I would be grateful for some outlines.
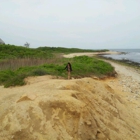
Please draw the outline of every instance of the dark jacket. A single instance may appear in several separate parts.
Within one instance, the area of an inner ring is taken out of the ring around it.
[[[72,71],[72,67],[70,63],[68,63],[65,68],[66,70],[71,72]]]

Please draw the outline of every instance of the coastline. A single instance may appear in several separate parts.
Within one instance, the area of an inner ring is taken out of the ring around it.
[[[63,55],[63,57],[68,58],[72,58],[72,57],[85,55],[90,56],[101,55],[114,54],[122,54],[122,52],[112,51],[109,51],[105,52],[92,52],[78,53],[74,53]]]
[[[63,57],[67,58],[71,58],[76,56],[80,56],[84,55],[92,57],[93,56],[97,56],[99,58],[107,60],[110,60],[118,63],[119,62],[123,64],[126,64],[133,67],[140,69],[140,63],[135,62],[130,60],[121,59],[121,60],[114,59],[110,57],[106,57],[102,55],[114,55],[114,54],[118,55],[125,54],[125,52],[112,51],[108,51],[106,52],[92,52],[78,53],[74,53],[63,55]]]
[[[120,60],[114,59],[110,57],[106,57],[101,55],[97,55],[98,58],[100,59],[114,61],[112,62],[118,63],[122,65],[126,65],[137,69],[140,69],[140,63],[129,60],[125,60],[125,59]]]
[[[123,88],[122,91],[124,91],[128,93],[132,94],[132,96],[136,95],[139,96],[140,99],[140,77],[139,79],[140,75],[140,68],[134,67],[135,66],[126,65],[123,63],[119,63],[111,60],[107,60],[105,59],[103,60],[109,63],[114,67],[116,72],[117,72],[117,80],[119,84],[118,85],[119,87],[117,88],[121,87]]]
[[[101,57],[102,57],[113,60],[124,63],[127,63],[129,65],[130,63],[130,66],[140,66],[140,56],[139,58],[140,54],[140,49],[115,49],[111,51],[116,51],[121,52],[121,54],[117,54],[113,55],[115,54],[101,55]]]
[[[140,63],[139,63],[129,60],[121,59],[123,60],[117,60],[110,57],[106,57],[102,55],[110,55],[117,54],[118,55],[125,54],[125,52],[112,51],[108,51],[106,52],[92,52],[78,53],[74,53],[63,55],[63,57],[67,58],[71,58],[76,56],[80,56],[84,55],[92,57],[93,56],[95,56],[100,59],[113,61],[114,62],[119,63],[124,65],[125,63],[125,65],[133,67],[137,69],[140,69]]]

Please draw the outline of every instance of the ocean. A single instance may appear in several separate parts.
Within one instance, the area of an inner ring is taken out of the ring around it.
[[[102,56],[110,58],[117,60],[127,60],[131,62],[135,62],[140,64],[140,49],[111,49],[110,51],[124,52],[121,54],[117,54],[105,55]]]

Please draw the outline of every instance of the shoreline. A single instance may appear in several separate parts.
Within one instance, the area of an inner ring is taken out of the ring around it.
[[[100,56],[106,59],[113,60],[124,63],[126,63],[131,66],[136,66],[140,67],[140,59],[136,59],[136,55],[138,57],[139,52],[139,48],[138,51],[135,51],[133,52],[122,49],[122,50],[117,51],[122,53],[119,54],[121,55],[117,54],[115,55],[111,54],[105,55],[107,54],[101,55],[100,54],[97,56]]]
[[[99,59],[100,58],[105,60],[109,60],[117,63],[124,64],[131,67],[135,68],[140,69],[140,63],[129,60],[122,59],[120,60],[114,59],[110,57],[106,57],[101,55],[97,55]]]
[[[122,54],[122,52],[112,51],[107,51],[105,52],[92,52],[78,53],[72,53],[64,55],[63,56],[63,57],[68,58],[72,58],[72,57],[85,55],[89,56],[102,55],[115,54]]]
[[[125,52],[112,51],[108,51],[106,52],[92,52],[78,53],[74,53],[63,55],[63,57],[67,58],[71,58],[77,56],[83,56],[84,55],[92,57],[92,56],[96,56],[103,59],[110,60],[117,62],[122,62],[120,63],[126,64],[133,67],[134,66],[140,68],[140,63],[129,60],[122,59],[120,60],[114,59],[110,57],[102,56],[105,55],[110,55],[114,54],[118,55],[125,54]]]
[[[135,101],[139,99],[140,99],[140,77],[139,79],[140,75],[140,69],[137,69],[134,67],[129,66],[125,65],[115,62],[114,62],[110,60],[104,60],[109,63],[114,67],[116,72],[117,72],[117,76],[116,79],[118,82],[117,81],[118,85],[118,88],[122,88],[122,92],[127,92],[125,93],[129,94],[128,100],[135,100]],[[111,82],[109,85],[112,84]],[[115,82],[114,84],[116,85]]]

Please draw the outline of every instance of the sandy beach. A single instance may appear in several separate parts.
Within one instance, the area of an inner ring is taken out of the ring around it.
[[[90,56],[98,55],[109,54],[121,54],[121,52],[113,51],[108,51],[104,52],[92,52],[78,53],[73,53],[65,55],[62,55],[67,58],[72,58],[72,57],[85,55]]]
[[[140,140],[140,118],[139,120],[140,112],[140,71],[127,66],[123,66],[119,64],[106,60],[104,60],[109,62],[115,69],[117,73],[117,78],[110,78],[103,80],[97,79],[95,76],[91,77],[79,79],[73,79],[69,80],[63,79],[57,79],[56,77],[50,76],[28,77],[26,80],[28,84],[24,86],[20,87],[5,88],[2,86],[0,86],[0,121],[1,122],[0,129],[0,138],[3,140],[12,140],[10,139],[19,140],[35,140],[56,140],[60,139],[71,140],[85,140],[89,139],[98,140]],[[70,57],[82,55],[92,56],[96,53],[76,53],[73,54],[66,55],[63,57]]]

